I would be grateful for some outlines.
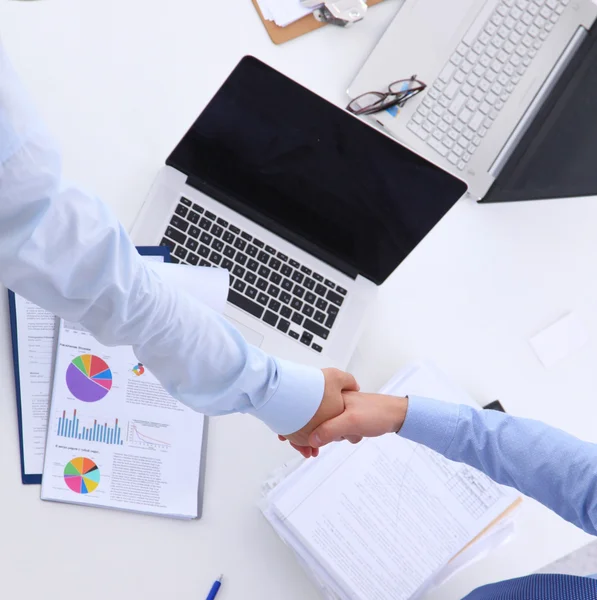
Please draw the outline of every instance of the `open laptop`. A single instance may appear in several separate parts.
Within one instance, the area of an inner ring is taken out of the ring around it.
[[[469,192],[478,199],[483,198],[499,176],[520,141],[588,35],[597,15],[597,6],[590,0],[406,0],[405,4],[350,86],[349,95],[354,98],[368,91],[385,91],[390,82],[415,74],[429,87],[405,105],[401,110],[376,114],[373,118],[389,132],[416,152],[455,175],[460,175],[469,184]]]
[[[154,183],[132,232],[136,244],[169,245],[174,262],[225,268],[230,271],[230,290],[226,315],[250,343],[280,357],[318,366],[346,367],[360,334],[364,316],[375,298],[376,290],[466,191],[466,185],[358,119],[326,101],[252,57],[244,57],[171,154]]]

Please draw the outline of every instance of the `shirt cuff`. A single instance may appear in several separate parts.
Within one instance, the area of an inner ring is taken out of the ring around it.
[[[414,396],[409,396],[406,418],[398,434],[402,437],[424,445],[441,454],[445,454],[454,438],[459,418],[459,405],[452,403]]]
[[[323,398],[325,385],[323,372],[319,369],[305,366],[279,359],[275,359],[278,367],[279,383],[276,391],[266,403],[258,408],[247,411],[262,421],[275,432],[282,435],[288,435],[299,430],[309,422],[318,410]]]

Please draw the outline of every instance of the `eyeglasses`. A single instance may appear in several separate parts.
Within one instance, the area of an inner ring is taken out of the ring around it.
[[[426,88],[426,84],[416,79],[416,74],[411,77],[412,78],[399,80],[392,83],[388,86],[388,92],[384,93],[374,91],[365,93],[352,100],[347,106],[347,110],[356,115],[367,115],[374,114],[395,106],[401,107],[410,99],[418,94]]]

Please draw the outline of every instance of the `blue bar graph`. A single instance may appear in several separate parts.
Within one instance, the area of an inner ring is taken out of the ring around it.
[[[80,425],[80,420],[75,409],[71,418],[66,417],[66,411],[63,411],[62,416],[58,418],[57,435],[61,437],[104,443],[111,445],[124,445],[124,441],[121,438],[121,429],[118,419],[115,419],[115,423],[113,427],[109,427],[107,422],[100,426],[94,418],[93,426],[85,427]]]

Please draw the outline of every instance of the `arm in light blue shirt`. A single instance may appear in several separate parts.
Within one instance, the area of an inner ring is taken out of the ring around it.
[[[63,318],[82,324],[106,345],[133,345],[139,359],[147,365],[172,395],[196,410],[212,415],[240,412],[254,414],[278,433],[289,434],[303,427],[317,411],[323,397],[324,379],[321,371],[273,358],[255,347],[248,345],[238,331],[223,318],[189,296],[170,289],[150,270],[139,256],[127,234],[107,206],[97,198],[62,181],[59,153],[36,114],[0,43],[0,282],[27,299]]]
[[[537,421],[512,416],[492,410],[477,410],[467,406],[410,396],[406,419],[399,433],[403,437],[431,448],[449,459],[475,467],[497,482],[510,486],[535,499],[590,534],[597,535],[597,445],[582,441],[560,430]]]

